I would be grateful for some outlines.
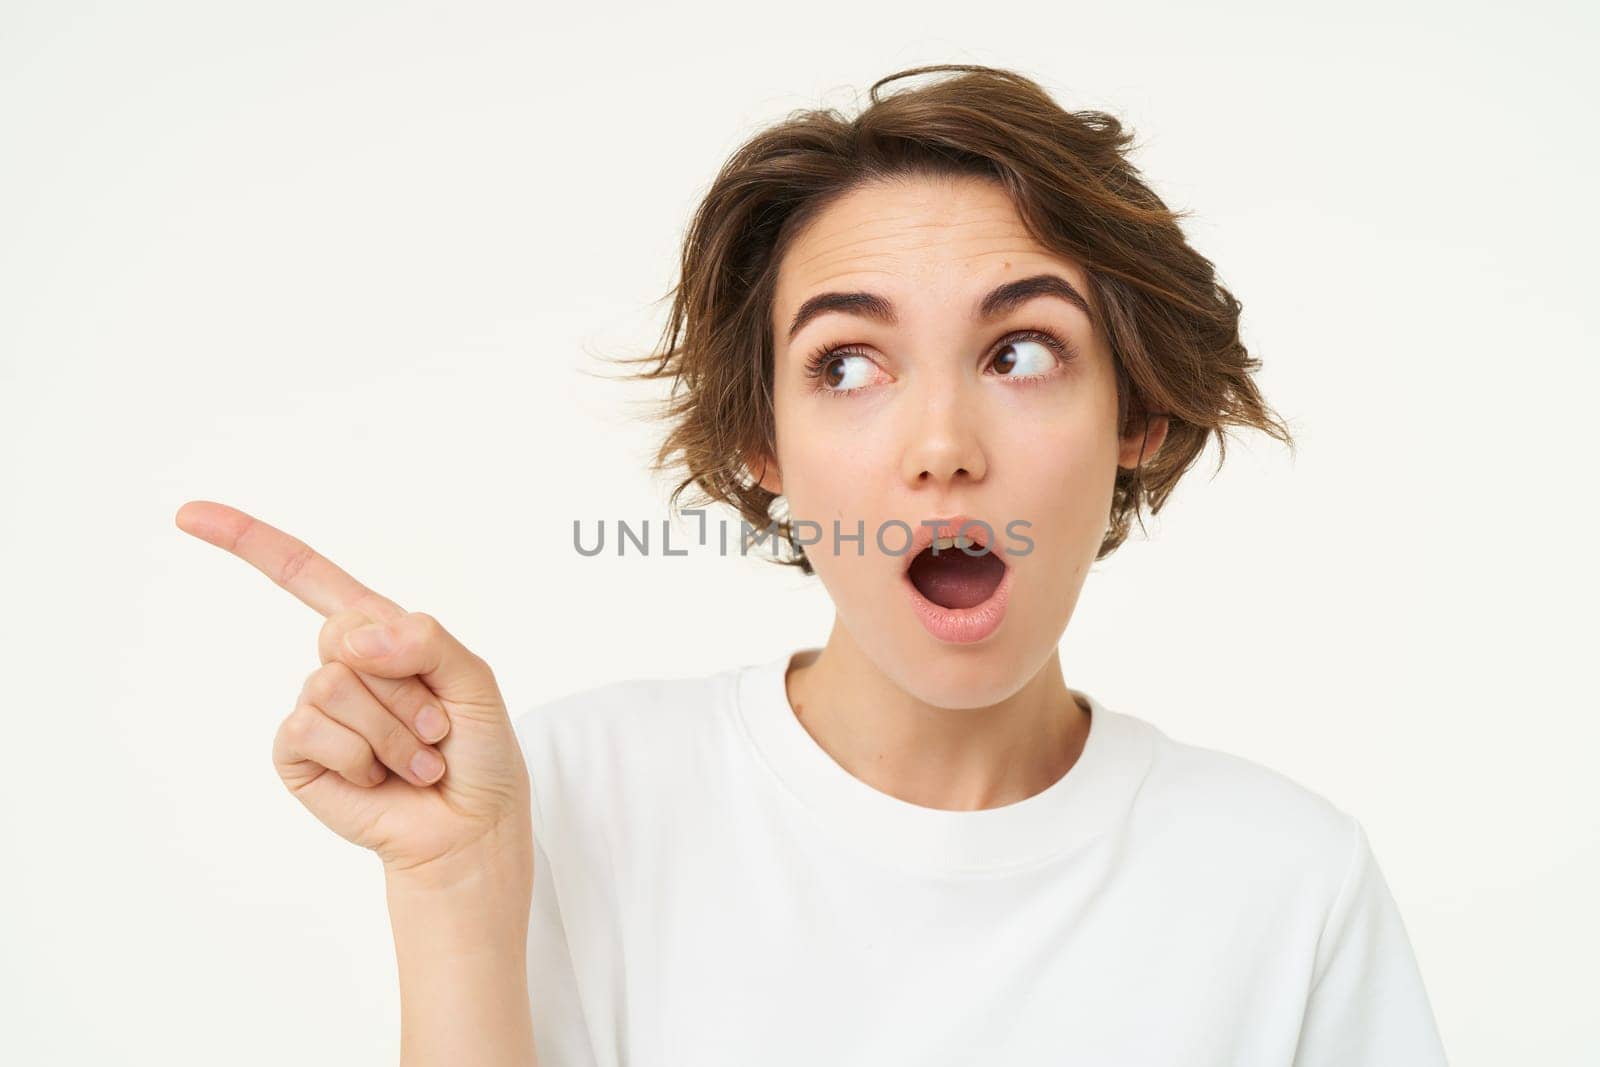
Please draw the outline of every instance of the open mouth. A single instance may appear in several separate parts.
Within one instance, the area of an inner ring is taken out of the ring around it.
[[[1005,617],[1015,573],[1002,552],[990,543],[992,529],[965,516],[957,516],[936,526],[931,523],[923,525],[913,546],[922,546],[906,563],[902,579],[914,614],[932,637],[949,644],[974,644],[995,635]]]
[[[937,540],[912,558],[906,575],[919,593],[932,603],[942,608],[953,609],[973,608],[987,601],[999,587],[1007,568],[997,555],[963,537]]]

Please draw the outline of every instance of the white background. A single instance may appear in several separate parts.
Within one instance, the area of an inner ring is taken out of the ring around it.
[[[763,125],[822,102],[851,111],[877,77],[924,62],[988,62],[1033,75],[1067,107],[1111,110],[1139,133],[1138,163],[1237,296],[1265,395],[1300,438],[1299,457],[1254,435],[1231,444],[1221,473],[1210,450],[1159,517],[1093,573],[1062,645],[1068,682],[1187,741],[1242,754],[1290,776],[1362,819],[1405,918],[1453,1065],[1593,1065],[1600,872],[1592,432],[1595,399],[1594,14],[1580,6],[1136,4],[668,5],[622,14],[597,5],[70,3],[7,4],[0,18],[0,637],[8,706],[0,791],[0,1003],[8,1063],[394,1063],[399,1004],[378,861],[326,831],[283,790],[270,765],[270,739],[316,659],[317,616],[245,564],[176,530],[172,514],[188,498],[222,499],[297,535],[409,609],[432,612],[494,666],[513,709],[616,678],[702,674],[824,640],[832,610],[820,585],[754,558],[577,557],[571,521],[662,519],[668,486],[645,473],[658,430],[638,417],[652,390],[604,380],[592,353],[638,354],[657,338],[686,220],[726,155]]]

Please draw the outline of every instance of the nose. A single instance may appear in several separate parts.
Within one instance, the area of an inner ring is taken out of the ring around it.
[[[911,486],[951,487],[962,481],[979,481],[985,476],[987,466],[978,425],[980,412],[973,398],[967,396],[957,387],[925,391],[922,397],[912,398],[917,414],[912,418],[908,438],[903,452],[902,471],[906,483]]]

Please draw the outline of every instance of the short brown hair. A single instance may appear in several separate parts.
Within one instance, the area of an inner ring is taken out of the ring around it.
[[[1147,187],[1127,157],[1134,136],[1105,111],[1064,111],[1035,81],[1011,71],[963,63],[910,68],[882,78],[870,90],[871,104],[852,119],[831,108],[798,111],[749,139],[724,164],[697,209],[684,238],[670,316],[655,352],[622,362],[653,364],[633,379],[672,379],[672,389],[658,417],[669,424],[651,471],[679,471],[670,506],[695,487],[694,504],[726,503],[758,530],[774,528],[794,548],[789,518],[769,514],[775,495],[754,482],[746,458],[776,455],[772,397],[774,362],[771,316],[779,264],[794,235],[829,204],[863,183],[906,175],[976,175],[1002,183],[1036,242],[1085,266],[1097,317],[1106,329],[1117,377],[1119,436],[1158,412],[1170,420],[1165,444],[1151,460],[1117,472],[1107,531],[1096,558],[1104,558],[1124,541],[1142,502],[1154,515],[1215,433],[1222,463],[1228,426],[1254,427],[1295,449],[1289,430],[1265,404],[1251,376],[1260,361],[1249,356],[1238,331],[1241,304],[1218,283],[1213,264],[1188,244],[1174,213]],[[938,71],[955,76],[880,98],[878,89],[888,82]],[[813,572],[802,550],[782,562]]]

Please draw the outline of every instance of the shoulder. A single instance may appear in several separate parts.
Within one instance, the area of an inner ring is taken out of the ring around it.
[[[687,806],[726,794],[726,780],[737,763],[740,743],[736,698],[742,666],[709,674],[679,678],[645,677],[613,681],[540,701],[512,718],[528,771],[533,832],[551,866],[569,871],[602,871],[632,855],[646,853],[673,833],[672,820]]]
[[[613,681],[544,700],[514,716],[514,726],[525,752],[611,747],[621,742],[625,750],[642,751],[663,743],[689,742],[696,732],[719,726],[732,710],[738,667],[709,674],[682,678],[646,677]]]
[[[1143,719],[1133,719],[1150,741],[1150,770],[1140,788],[1134,815],[1146,830],[1191,853],[1197,868],[1253,872],[1256,877],[1286,879],[1304,887],[1307,878],[1327,894],[1341,883],[1360,847],[1360,825],[1353,815],[1310,786],[1259,762],[1236,754],[1178,739]]]
[[[596,724],[634,716],[679,715],[690,713],[709,695],[714,695],[731,685],[738,667],[709,674],[687,677],[643,677],[611,681],[547,699],[524,710],[517,718],[518,726],[548,724],[575,725],[579,723]]]
[[[725,766],[737,738],[736,684],[742,668],[736,667],[705,675],[675,678],[645,677],[613,681],[544,700],[513,716],[513,725],[529,770],[537,819],[556,816],[568,807],[594,814],[627,806],[633,801],[653,807],[649,798]]]

